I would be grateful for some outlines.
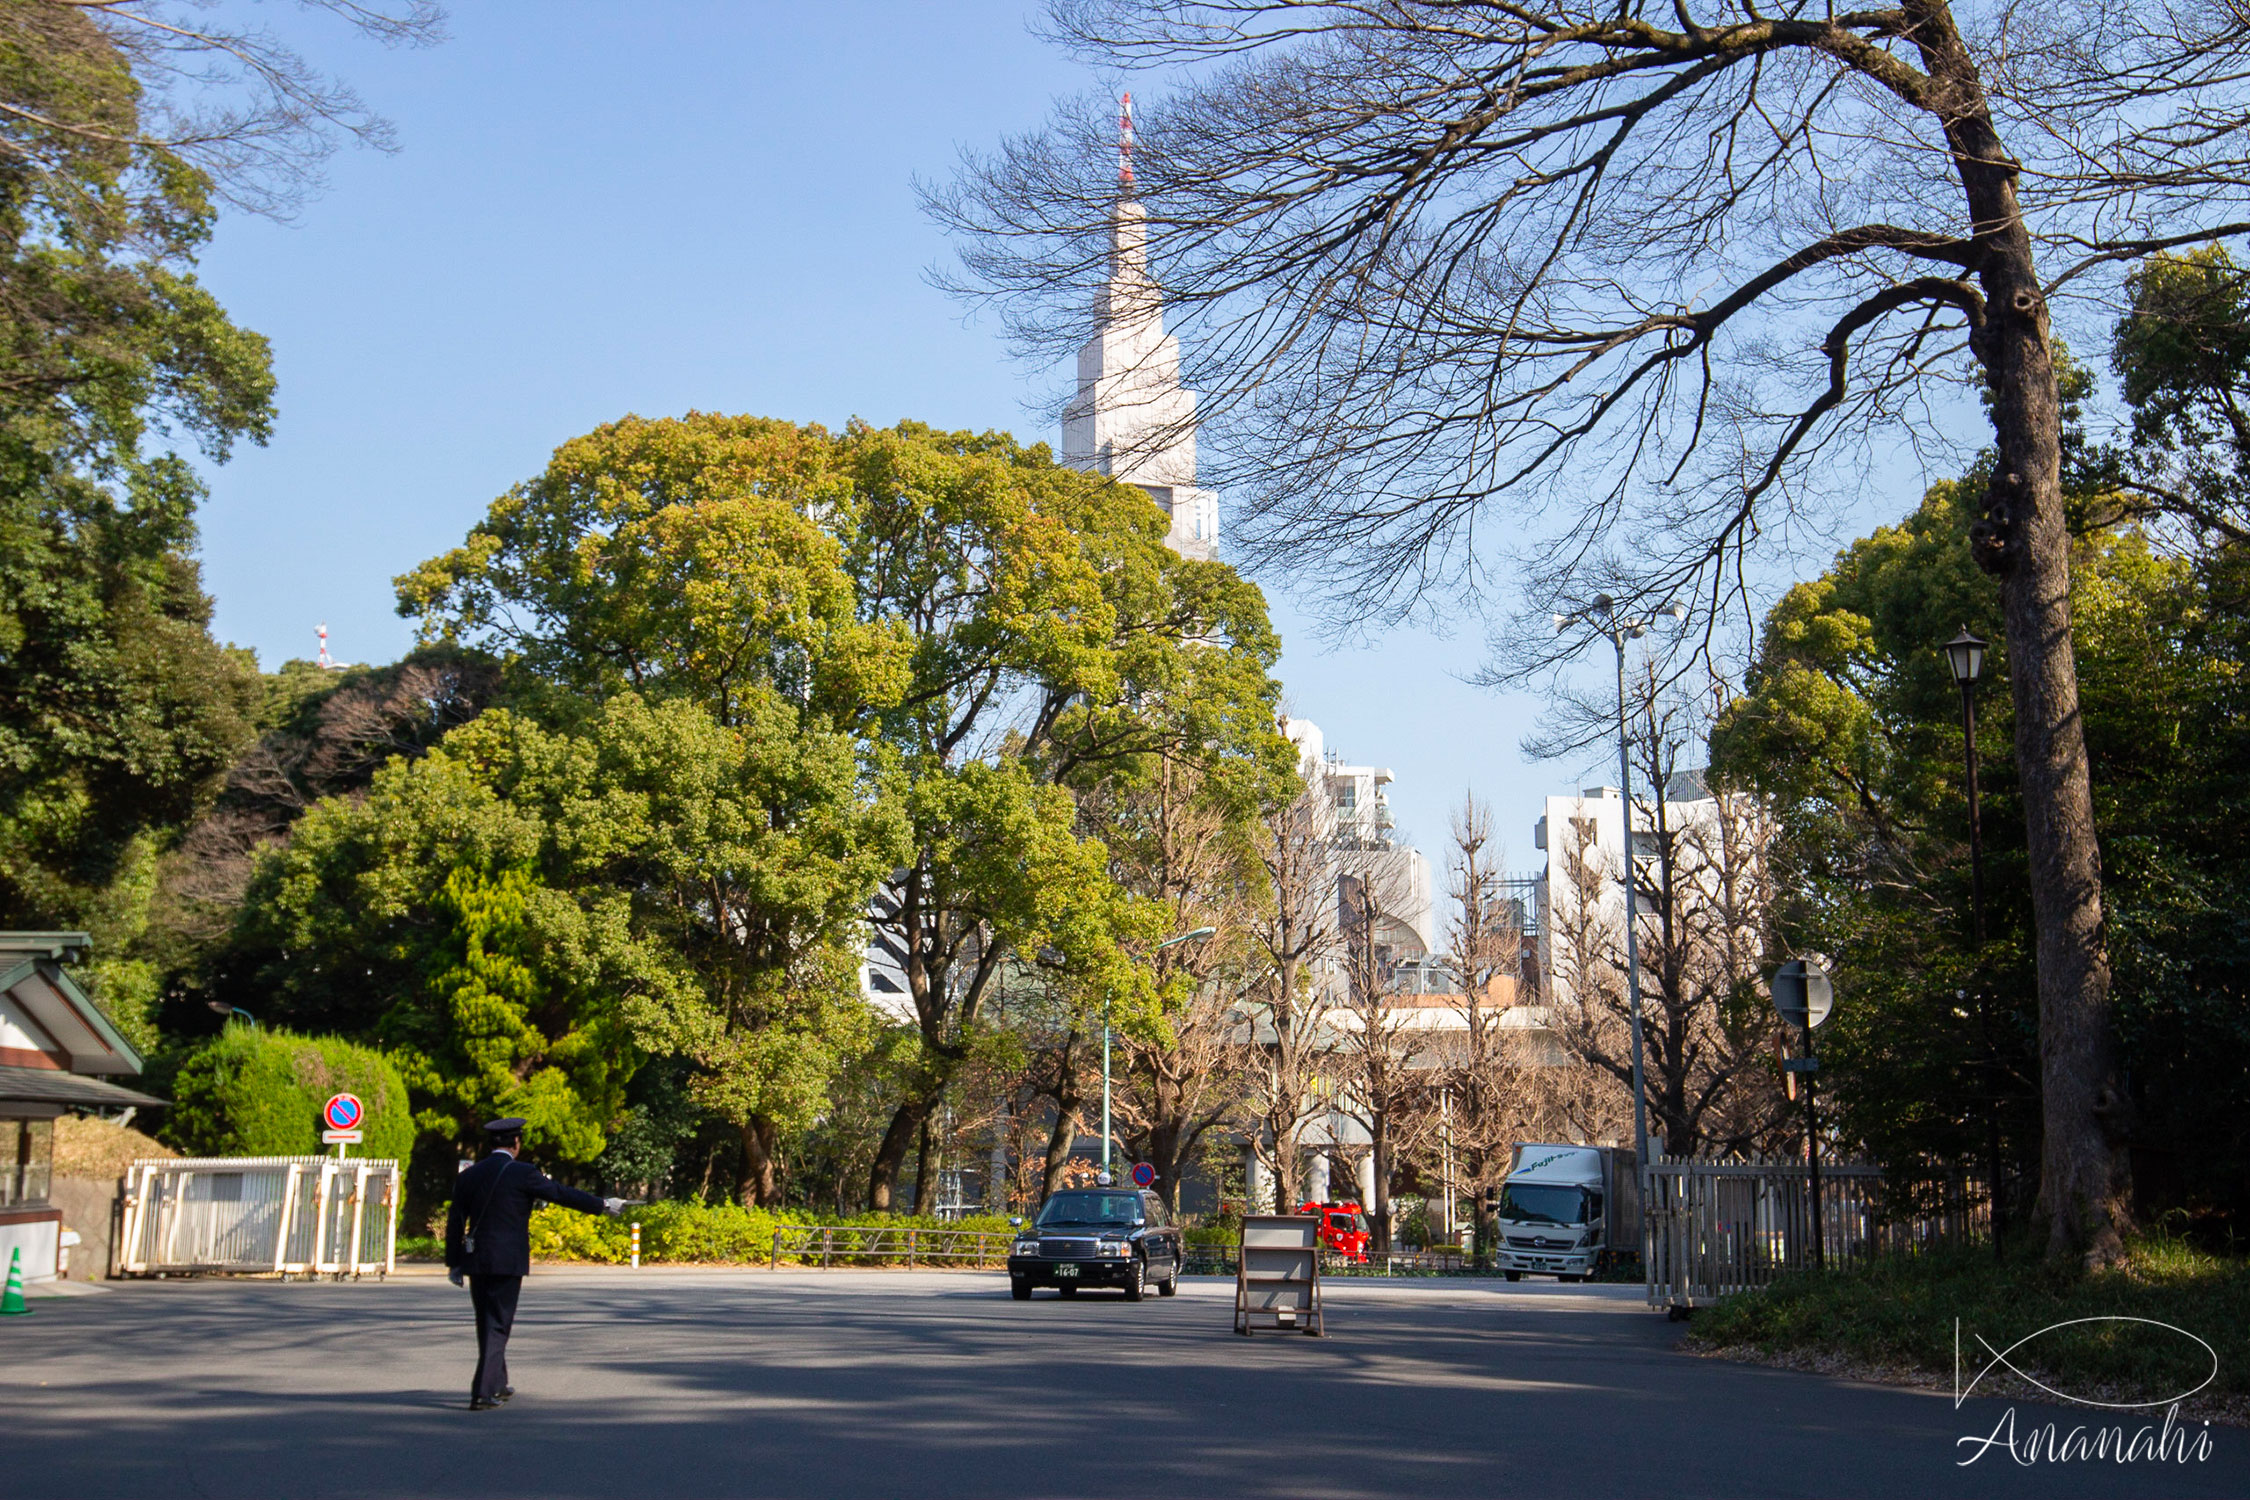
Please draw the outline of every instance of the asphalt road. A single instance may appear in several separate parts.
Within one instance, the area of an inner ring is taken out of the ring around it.
[[[1637,1289],[1450,1281],[1329,1283],[1330,1337],[1231,1333],[1231,1281],[1191,1281],[1179,1297],[1130,1304],[1107,1294],[1013,1303],[997,1274],[647,1270],[540,1273],[527,1286],[510,1357],[518,1398],[489,1414],[464,1410],[473,1338],[466,1294],[429,1275],[366,1283],[136,1282],[93,1296],[37,1301],[35,1316],[0,1322],[0,1494],[14,1500],[194,1497],[1209,1496],[2009,1496],[2250,1495],[2250,1430],[2212,1428],[2205,1462],[2014,1464],[2000,1449],[1963,1468],[1956,1439],[1989,1434],[2010,1407],[1698,1359],[1673,1348],[1680,1329],[1642,1307]],[[2018,1433],[2055,1419],[2067,1430],[2097,1413],[2017,1404]]]

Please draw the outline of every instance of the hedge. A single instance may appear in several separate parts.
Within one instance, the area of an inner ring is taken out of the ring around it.
[[[848,1240],[855,1249],[872,1245],[873,1232],[913,1228],[1007,1233],[1011,1227],[1003,1216],[979,1216],[951,1222],[928,1216],[861,1217],[845,1220],[818,1220],[803,1214],[734,1205],[664,1201],[631,1208],[615,1219],[542,1205],[533,1213],[530,1248],[535,1259],[619,1264],[629,1260],[632,1222],[641,1223],[643,1263],[739,1264],[768,1262],[776,1229],[788,1225],[818,1225],[867,1231]],[[895,1254],[854,1258],[845,1264],[868,1266],[906,1263],[903,1247]],[[916,1255],[917,1264],[940,1259],[924,1250]],[[801,1257],[784,1256],[795,1264]]]
[[[182,1063],[172,1085],[172,1103],[160,1132],[164,1141],[186,1154],[204,1156],[301,1156],[321,1154],[322,1106],[336,1092],[354,1093],[364,1105],[363,1140],[353,1154],[406,1161],[417,1136],[404,1081],[396,1066],[380,1051],[334,1037],[305,1037],[284,1030],[232,1024]]]

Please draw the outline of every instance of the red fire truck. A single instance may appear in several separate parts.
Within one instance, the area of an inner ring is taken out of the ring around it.
[[[1346,1260],[1360,1263],[1367,1260],[1370,1240],[1361,1206],[1355,1202],[1305,1202],[1297,1210],[1301,1215],[1318,1216],[1321,1220],[1317,1233],[1321,1244]]]

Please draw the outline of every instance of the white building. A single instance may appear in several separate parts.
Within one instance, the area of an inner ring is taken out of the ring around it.
[[[1171,518],[1167,544],[1185,556],[1207,561],[1214,556],[1218,535],[1218,497],[1196,486],[1196,394],[1180,386],[1178,340],[1164,331],[1161,293],[1146,270],[1146,214],[1138,203],[1122,196],[1112,213],[1111,274],[1096,306],[1096,333],[1079,352],[1077,388],[1063,415],[1063,462],[1142,488]]]
[[[1571,998],[1571,954],[1557,962],[1556,943],[1575,930],[1598,935],[1605,944],[1622,944],[1624,800],[1615,786],[1586,787],[1578,796],[1548,797],[1533,833],[1534,847],[1547,856],[1536,890],[1540,994],[1551,1003],[1568,1004]],[[1751,861],[1762,860],[1765,824],[1746,800],[1726,810],[1695,771],[1673,775],[1659,808],[1644,797],[1636,798],[1633,851],[1642,863],[1642,920],[1646,924],[1653,909],[1648,893],[1659,881],[1650,864],[1659,856],[1663,829],[1670,831],[1675,869],[1672,885],[1676,896],[1703,908],[1698,920],[1724,899],[1718,885]]]
[[[1395,778],[1388,768],[1347,764],[1326,749],[1320,728],[1308,720],[1288,719],[1283,732],[1297,746],[1314,789],[1324,837],[1334,850],[1339,903],[1346,897],[1346,881],[1363,881],[1375,896],[1379,912],[1376,941],[1379,958],[1393,965],[1418,964],[1434,955],[1437,947],[1437,912],[1431,866],[1419,849],[1396,842],[1387,789]]]

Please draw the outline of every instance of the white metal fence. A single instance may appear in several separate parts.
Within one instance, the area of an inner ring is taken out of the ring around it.
[[[1649,1305],[1680,1312],[1814,1264],[1813,1203],[1807,1167],[1802,1161],[1722,1162],[1657,1159],[1644,1170],[1644,1262]],[[1886,1183],[1880,1167],[1822,1163],[1819,1176],[1821,1262],[1839,1267],[1877,1256],[1964,1242],[1990,1233],[1989,1198],[1982,1183],[1960,1174],[1905,1186]]]
[[[135,1162],[126,1177],[118,1265],[121,1274],[217,1271],[342,1275],[387,1274],[394,1268],[400,1169],[396,1160],[312,1157],[147,1160]]]

